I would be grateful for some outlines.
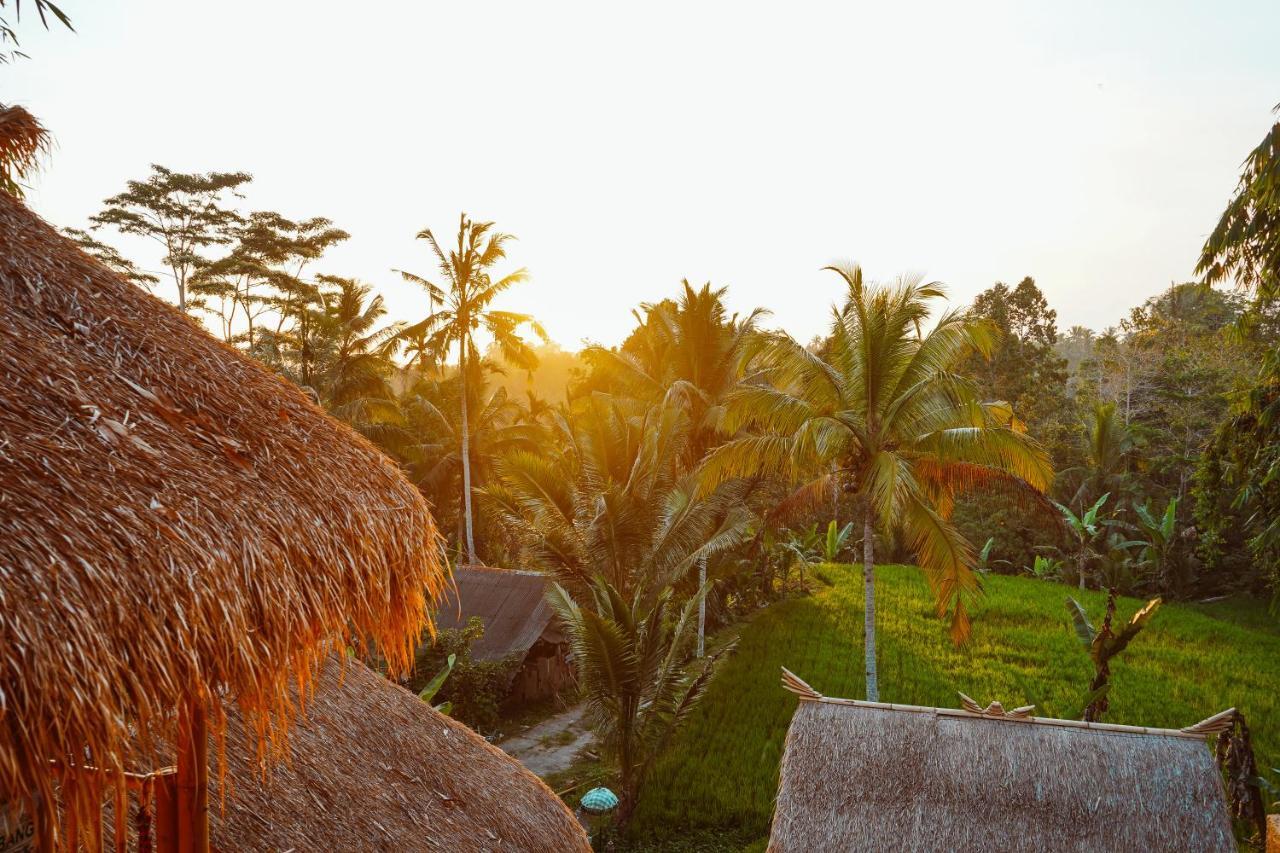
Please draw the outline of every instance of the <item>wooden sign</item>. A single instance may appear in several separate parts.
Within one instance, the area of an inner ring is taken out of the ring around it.
[[[36,850],[35,839],[35,827],[30,817],[16,804],[0,804],[0,853],[29,853]]]

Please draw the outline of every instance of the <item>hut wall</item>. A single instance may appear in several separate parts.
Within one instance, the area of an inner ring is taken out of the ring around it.
[[[508,706],[530,703],[552,697],[572,686],[577,675],[570,661],[568,643],[555,643],[539,640],[530,650],[522,665],[513,677],[506,701]]]

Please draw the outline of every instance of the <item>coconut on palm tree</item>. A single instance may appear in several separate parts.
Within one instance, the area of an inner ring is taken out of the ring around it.
[[[1053,476],[1046,452],[1014,426],[1007,404],[980,402],[973,383],[951,372],[967,355],[990,353],[994,340],[990,327],[955,310],[944,312],[929,330],[931,303],[945,295],[941,285],[906,276],[888,285],[865,284],[860,267],[832,266],[847,286],[847,300],[835,313],[822,352],[814,352],[784,334],[769,336],[757,361],[757,379],[730,395],[721,424],[733,437],[710,453],[700,471],[704,489],[731,478],[770,472],[801,484],[789,500],[793,506],[824,499],[835,487],[859,496],[864,507],[863,538],[865,665],[868,699],[879,699],[875,650],[874,535],[898,531],[929,577],[940,615],[950,615],[952,639],[962,643],[971,631],[967,605],[979,590],[975,549],[948,520],[957,493],[974,488],[1006,488],[1040,501]]]
[[[547,338],[541,327],[530,315],[496,310],[491,307],[495,298],[515,284],[528,280],[528,272],[522,268],[494,279],[493,267],[506,258],[506,245],[513,237],[493,230],[493,222],[474,222],[463,213],[460,217],[456,246],[446,253],[430,229],[423,229],[416,237],[427,241],[436,257],[443,283],[437,284],[426,278],[406,271],[398,271],[406,280],[419,285],[427,292],[433,310],[424,320],[405,330],[404,335],[409,340],[423,339],[428,350],[442,354],[456,345],[458,353],[458,369],[463,389],[460,396],[461,414],[464,536],[467,559],[477,563],[472,510],[472,481],[467,383],[469,363],[481,359],[474,337],[481,329],[491,337],[504,358],[517,367],[531,370],[537,363],[535,352],[518,334],[520,326],[529,325],[540,338]]]

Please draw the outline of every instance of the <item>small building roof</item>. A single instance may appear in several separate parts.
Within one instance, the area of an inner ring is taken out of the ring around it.
[[[552,625],[555,613],[545,596],[552,580],[550,576],[535,572],[466,565],[456,567],[453,576],[453,585],[442,599],[436,618],[437,627],[443,629],[462,629],[472,617],[479,617],[484,622],[485,634],[472,646],[472,655],[478,660],[499,660],[514,654],[524,655]]]
[[[1167,850],[1235,851],[1220,775],[1204,739],[1223,715],[1187,730],[1152,729],[1030,717],[992,716],[966,711],[826,698],[788,673],[787,686],[801,697],[787,735],[769,849],[773,853],[825,850],[901,849],[1054,851]]]
[[[329,417],[292,384],[212,336],[194,320],[107,270],[12,197],[0,191],[0,607],[0,800],[38,795],[53,803],[50,763],[91,761],[114,775],[137,765],[139,745],[156,742],[172,729],[175,709],[187,698],[208,703],[216,732],[222,702],[249,706],[283,726],[292,717],[289,682],[308,679],[331,649],[365,641],[376,643],[394,669],[406,670],[427,618],[427,602],[444,588],[438,532],[424,500],[391,460],[346,426]]]
[[[467,727],[434,711],[428,704],[358,662],[330,660],[316,682],[315,690],[288,734],[287,759],[262,772],[253,746],[254,738],[241,713],[233,711],[228,720],[225,811],[218,807],[218,790],[210,798],[211,843],[220,850],[441,851],[473,850],[590,851],[585,832],[564,803],[536,776]]]

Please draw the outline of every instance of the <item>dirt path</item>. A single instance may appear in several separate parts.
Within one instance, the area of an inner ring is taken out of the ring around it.
[[[593,742],[593,734],[582,722],[583,706],[576,706],[540,722],[521,733],[499,742],[497,746],[520,761],[532,772],[541,777],[564,770],[570,766],[576,756]]]

